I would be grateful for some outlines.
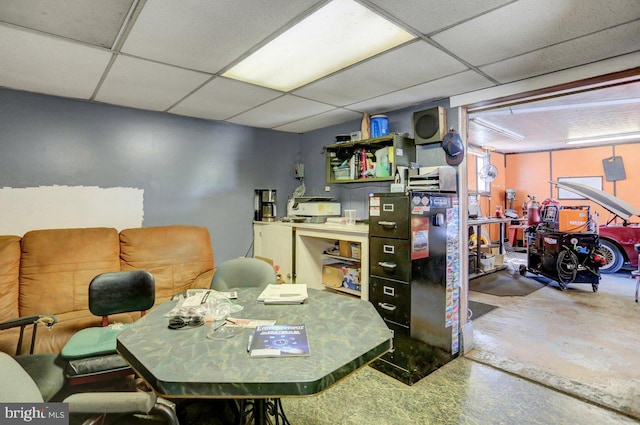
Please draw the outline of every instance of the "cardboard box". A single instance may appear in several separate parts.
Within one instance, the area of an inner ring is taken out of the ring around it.
[[[352,243],[350,244],[351,250],[351,258],[358,259],[361,257],[360,244],[356,243]]]
[[[341,257],[352,258],[352,255],[351,244],[349,241],[345,241],[341,240],[340,242],[339,240],[339,252]]]
[[[491,244],[487,245],[481,245],[481,251],[482,253],[493,254],[499,251],[499,247],[496,245]]]
[[[335,264],[328,264],[323,266],[323,274],[322,281],[323,285],[331,287],[342,287],[345,273],[344,270],[345,265],[337,263]]]

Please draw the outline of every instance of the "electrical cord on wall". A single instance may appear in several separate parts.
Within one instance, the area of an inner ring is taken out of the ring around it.
[[[253,239],[245,255],[245,257],[249,258],[249,255],[250,253],[252,258],[253,256],[253,246],[254,244]]]

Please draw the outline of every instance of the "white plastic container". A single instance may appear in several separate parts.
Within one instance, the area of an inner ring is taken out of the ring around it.
[[[491,255],[484,258],[480,258],[480,267],[483,272],[492,271],[495,267],[495,256]]]

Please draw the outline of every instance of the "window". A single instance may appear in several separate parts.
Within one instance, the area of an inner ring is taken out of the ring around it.
[[[485,166],[490,164],[490,155],[488,151],[484,153],[479,155],[475,155],[476,161],[476,171],[477,169],[476,178],[476,185],[478,193],[483,194],[489,194],[491,190],[491,183],[485,179],[482,175],[482,171]]]

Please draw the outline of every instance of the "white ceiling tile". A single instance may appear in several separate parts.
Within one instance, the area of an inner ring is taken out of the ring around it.
[[[502,83],[506,83],[602,60],[611,57],[625,54],[640,50],[640,21],[636,21],[629,24],[619,26],[584,37],[556,45],[485,66],[480,68],[484,72]]]
[[[323,113],[288,124],[273,128],[277,130],[289,132],[302,133],[343,123],[361,118],[362,114],[343,109],[336,109]]]
[[[67,97],[89,99],[98,84],[103,73],[109,62],[112,55],[109,51],[55,38],[8,27],[0,25],[0,55],[2,62],[0,69],[0,86]]]
[[[640,50],[640,0],[446,0],[354,0],[382,13],[400,25],[431,37],[452,54],[445,54],[422,39],[318,81],[288,95],[213,75],[218,72],[329,0],[212,0],[1,0],[0,7],[0,87],[69,97],[89,99],[98,88],[97,100],[114,104],[154,110],[170,109],[172,113],[208,119],[230,120],[245,125],[300,133],[360,118],[362,112],[383,113],[440,99],[468,94],[503,83],[506,90],[495,91],[513,93],[512,86],[527,89],[530,79],[536,88],[545,80],[551,84],[607,73],[637,67]],[[637,109],[601,105],[587,124],[554,109],[524,125],[532,141],[561,139],[548,134],[551,128],[557,131],[579,128],[584,134],[621,131],[640,126]],[[112,46],[133,4],[135,8],[130,31],[125,33],[123,54],[99,46]],[[483,74],[466,69],[465,61],[479,67]],[[627,84],[624,89],[637,95],[638,89]],[[504,120],[507,127],[521,125]],[[504,115],[512,118],[514,106]],[[556,117],[565,121],[551,125]],[[590,115],[581,109],[580,117]],[[535,149],[549,148],[538,144]]]
[[[239,124],[248,125],[257,127],[272,128],[325,112],[334,108],[332,106],[290,95],[285,95],[251,110],[229,119],[228,121]]]
[[[592,33],[616,25],[640,18],[640,8],[637,0],[619,0],[613,1],[591,0],[521,0],[432,36],[434,40],[453,53],[472,64],[478,66],[487,64]]]
[[[387,112],[393,110],[451,96],[455,93],[465,93],[493,86],[493,83],[474,71],[466,71],[464,72],[412,87],[364,101],[349,105],[348,108],[356,111],[367,112],[371,114]]]
[[[418,41],[394,50],[346,70],[297,90],[294,93],[308,98],[340,106],[384,94],[465,70],[467,67],[452,57],[423,41]]]
[[[483,13],[487,11],[511,2],[513,0],[485,0],[481,1],[473,0],[447,0],[445,4],[440,0],[371,0],[371,2],[381,7],[397,18],[405,22],[422,33],[427,34],[449,26]]]
[[[287,0],[256,1],[252,0],[155,0],[147,1],[121,51],[138,56],[202,71],[217,72],[228,65],[233,61],[318,1],[319,0],[298,0],[294,2]]]
[[[151,110],[165,110],[192,91],[208,79],[209,75],[121,55],[115,61],[96,97],[97,101]]]
[[[9,23],[27,28],[100,46],[111,48],[131,7],[133,0],[70,0],[62,1],[40,0],[1,0],[0,5],[0,20]]]
[[[169,112],[208,119],[223,120],[238,114],[282,95],[282,93],[277,91],[229,79],[218,77],[208,83],[175,106]]]

